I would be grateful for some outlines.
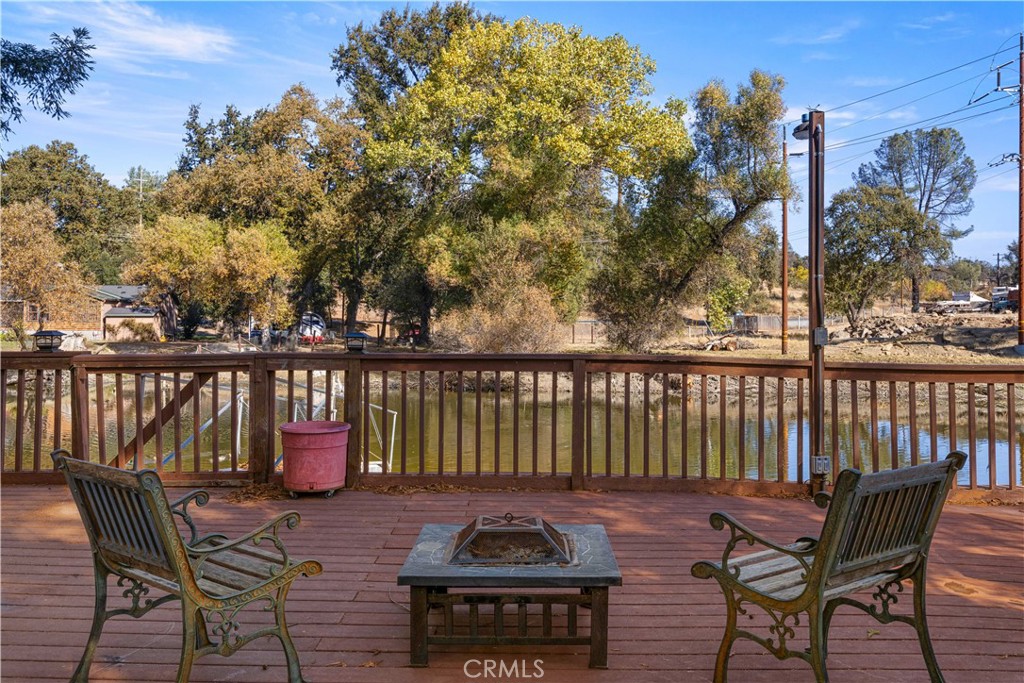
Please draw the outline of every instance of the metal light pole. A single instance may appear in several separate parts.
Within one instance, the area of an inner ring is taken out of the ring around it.
[[[824,112],[816,109],[803,116],[803,121],[793,132],[795,139],[807,139],[809,144],[809,188],[808,192],[809,236],[809,285],[808,289],[809,309],[809,349],[811,364],[810,405],[811,494],[823,490],[830,467],[829,459],[823,454],[824,446],[824,348],[828,341],[828,335],[824,320],[824,286],[823,282],[824,236]]]
[[[782,199],[782,212],[781,216],[782,226],[782,253],[781,276],[782,299],[781,322],[781,355],[786,355],[788,351],[788,192],[784,191]],[[788,161],[787,142],[785,136],[785,128],[783,128],[782,151],[782,160],[788,183]]]

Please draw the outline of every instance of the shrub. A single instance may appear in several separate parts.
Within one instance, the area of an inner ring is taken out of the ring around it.
[[[921,283],[920,294],[921,299],[925,301],[938,301],[949,300],[951,296],[950,290],[946,284],[935,280],[926,280]]]
[[[517,296],[508,298],[499,304],[486,305],[477,303],[467,308],[449,314],[442,318],[435,333],[435,345],[453,349],[484,353],[534,353],[551,352],[557,341],[558,327],[558,317],[549,295],[545,289],[538,287],[527,287],[520,291]]]
[[[136,342],[154,342],[159,341],[155,329],[150,325],[139,321],[128,319],[120,322],[119,324],[112,326],[108,324],[106,328],[108,334],[112,334],[117,340]]]
[[[751,314],[767,314],[775,312],[772,302],[773,296],[763,291],[759,290],[748,296],[743,306],[744,312]]]
[[[706,306],[708,323],[714,332],[724,332],[730,328],[731,316],[736,311],[743,299],[749,283],[745,280],[740,279],[735,281],[722,283],[709,294]]]

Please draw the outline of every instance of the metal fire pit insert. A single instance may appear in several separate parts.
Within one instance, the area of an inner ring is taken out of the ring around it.
[[[510,512],[503,517],[482,515],[455,534],[445,561],[451,565],[528,565],[573,564],[579,562],[575,556],[575,546],[571,537],[558,531],[541,517],[529,516],[516,518]]]

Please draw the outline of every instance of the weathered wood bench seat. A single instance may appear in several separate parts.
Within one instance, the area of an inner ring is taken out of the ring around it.
[[[861,609],[885,624],[900,620],[915,627],[932,683],[943,681],[928,634],[925,607],[925,578],[929,547],[945,498],[967,456],[955,451],[943,461],[866,475],[854,470],[844,470],[838,477],[832,495],[819,494],[814,502],[829,509],[819,538],[801,537],[791,544],[780,545],[762,537],[724,513],[712,513],[710,523],[716,529],[728,528],[730,535],[720,562],[697,562],[691,570],[695,578],[716,578],[725,596],[727,609],[726,630],[717,656],[714,681],[725,683],[729,654],[734,641],[743,637],[758,643],[780,659],[797,657],[809,662],[819,683],[828,682],[826,663],[829,626],[835,609],[843,604]],[[737,627],[738,616],[749,614],[744,605],[757,605],[772,619],[764,636]],[[897,615],[890,611],[907,579],[913,582],[913,616]],[[807,613],[810,646],[806,650],[789,648],[802,613]],[[872,588],[873,604],[865,604],[847,596]],[[757,545],[766,549],[747,554],[733,554],[739,547]]]
[[[105,622],[114,616],[127,615],[138,618],[165,602],[181,600],[183,615],[183,643],[177,681],[187,683],[194,659],[209,654],[230,655],[259,637],[276,636],[283,645],[290,683],[302,683],[298,657],[285,620],[285,600],[292,582],[301,575],[312,576],[323,571],[318,561],[292,559],[278,536],[283,527],[294,528],[300,519],[296,512],[286,512],[236,540],[219,533],[200,536],[187,508],[190,502],[202,507],[210,499],[206,491],[194,491],[170,504],[156,471],[131,472],[73,459],[67,451],[59,450],[51,454],[57,469],[64,474],[90,540],[95,573],[95,607],[92,627],[86,648],[71,681],[88,682],[91,663]],[[256,609],[274,614],[274,625],[243,632],[241,626],[241,610],[257,602]],[[115,575],[131,607],[107,610],[108,578]],[[182,538],[175,517],[190,531],[188,540]],[[147,598],[152,587],[168,594],[157,598]]]

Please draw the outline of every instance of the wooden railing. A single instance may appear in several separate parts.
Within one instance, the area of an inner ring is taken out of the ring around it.
[[[444,484],[506,487],[694,490],[746,493],[806,493],[810,470],[810,364],[805,361],[659,356],[268,353],[189,355],[99,355],[7,353],[0,360],[5,409],[0,417],[4,483],[56,482],[46,456],[52,448],[70,447],[75,456],[126,468],[155,467],[169,482],[210,484],[266,480],[279,475],[281,449],[277,429],[283,421],[339,418],[351,423],[348,474],[350,482],[417,485]],[[1024,366],[942,366],[830,363],[825,368],[825,452],[833,475],[845,466],[874,471],[939,459],[958,447],[971,455],[959,489],[987,496],[1020,498]]]

